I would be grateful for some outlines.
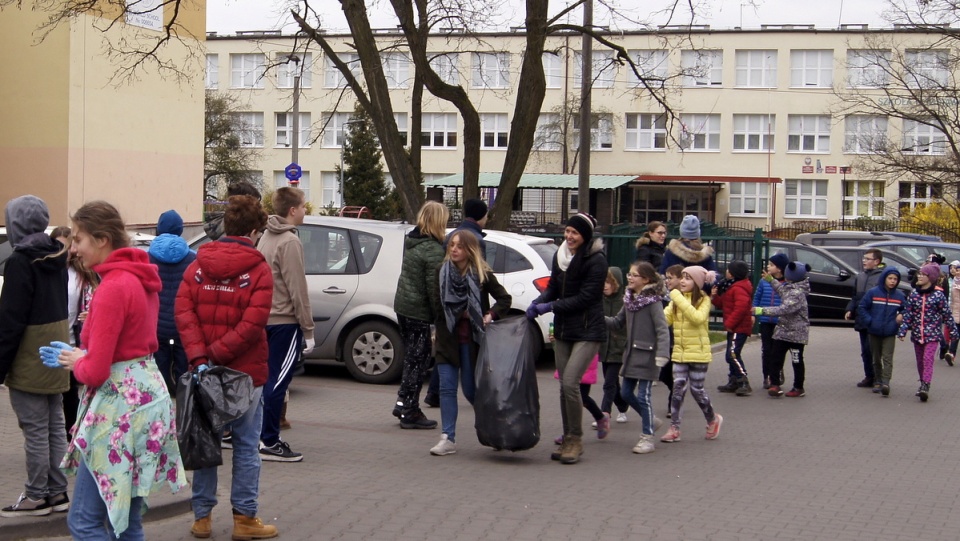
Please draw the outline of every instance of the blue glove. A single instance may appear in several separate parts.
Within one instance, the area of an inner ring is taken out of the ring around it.
[[[537,307],[537,303],[533,301],[526,310],[526,316],[529,320],[533,320],[538,316]]]
[[[199,374],[209,369],[209,366],[206,364],[201,364],[197,366],[195,370],[197,374]]]
[[[542,303],[536,304],[535,308],[537,315],[541,315],[552,311],[553,303],[552,302],[548,303]]]
[[[62,366],[59,362],[58,358],[61,351],[58,347],[44,346],[39,347],[39,353],[43,364],[49,368],[62,368]]]
[[[54,341],[50,343],[52,344],[50,345],[54,347],[64,351],[71,351],[75,348],[74,347],[66,343],[58,341]]]

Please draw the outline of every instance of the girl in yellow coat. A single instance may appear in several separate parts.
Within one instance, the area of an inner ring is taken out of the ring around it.
[[[683,401],[688,388],[707,420],[706,439],[712,440],[718,438],[723,418],[719,413],[715,413],[704,387],[707,369],[712,357],[708,328],[708,320],[711,307],[710,299],[703,291],[704,283],[714,281],[707,278],[714,273],[700,266],[689,266],[684,269],[678,289],[670,290],[670,302],[665,311],[667,322],[674,329],[674,347],[672,353],[674,385],[671,398],[671,425],[667,433],[660,440],[664,442],[678,442],[681,438],[680,429]]]

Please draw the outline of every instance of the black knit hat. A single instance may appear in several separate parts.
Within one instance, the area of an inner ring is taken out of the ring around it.
[[[473,219],[473,220],[478,221],[488,214],[488,206],[482,199],[468,199],[464,202],[463,209],[464,217]]]
[[[775,265],[782,272],[785,270],[790,261],[788,256],[782,253],[778,253],[770,256],[769,261]]]
[[[580,213],[569,218],[566,225],[575,229],[583,237],[584,243],[589,242],[592,238],[597,222],[593,217],[585,213]]]
[[[730,263],[727,268],[733,278],[738,281],[747,278],[749,271],[749,267],[745,261],[741,260],[735,260]]]

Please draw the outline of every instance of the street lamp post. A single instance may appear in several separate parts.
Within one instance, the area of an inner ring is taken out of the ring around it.
[[[341,204],[341,208],[346,206],[344,189],[345,185],[344,154],[345,145],[347,136],[347,126],[356,124],[360,124],[364,121],[358,120],[348,120],[343,123],[343,137],[341,142],[340,163],[340,179],[339,177],[340,184]]]
[[[293,164],[298,164],[298,157],[300,129],[299,114],[300,74],[299,68],[300,58],[292,54],[288,56],[288,70],[293,64],[293,71],[294,75],[293,88],[292,132],[291,141],[292,145],[291,160]]]

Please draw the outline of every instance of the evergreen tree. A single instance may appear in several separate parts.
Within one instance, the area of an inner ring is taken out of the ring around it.
[[[395,210],[388,200],[391,190],[385,180],[382,162],[382,153],[370,117],[358,104],[351,123],[346,126],[347,132],[345,136],[343,161],[345,169],[344,180],[344,206],[366,206],[377,220],[393,218]]]

